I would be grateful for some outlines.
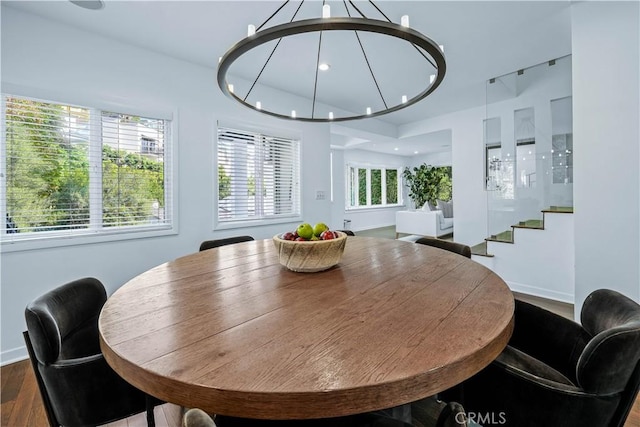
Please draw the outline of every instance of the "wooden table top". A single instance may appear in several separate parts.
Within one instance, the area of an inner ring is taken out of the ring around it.
[[[294,273],[279,265],[272,240],[239,243],[189,255],[153,268],[126,283],[108,299],[99,320],[102,350],[109,364],[128,382],[163,400],[188,407],[199,407],[210,413],[265,419],[301,419],[348,415],[400,405],[439,393],[471,376],[493,361],[506,345],[513,329],[514,299],[505,282],[487,268],[462,256],[419,244],[387,239],[349,237],[341,263],[332,269],[317,273]]]

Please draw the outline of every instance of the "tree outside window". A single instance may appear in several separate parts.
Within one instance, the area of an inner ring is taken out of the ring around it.
[[[108,112],[87,108],[34,100],[5,95],[3,117],[6,131],[3,143],[5,178],[1,181],[4,188],[4,199],[0,205],[5,221],[3,233],[21,235],[70,230],[77,234],[90,229],[92,233],[108,227],[145,226],[162,223],[169,224],[165,214],[165,168],[164,149],[167,126],[166,121]]]

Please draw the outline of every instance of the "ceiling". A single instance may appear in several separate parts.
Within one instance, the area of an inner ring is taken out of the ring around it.
[[[410,15],[410,26],[444,46],[447,70],[443,83],[434,93],[415,105],[377,118],[391,125],[398,126],[447,113],[485,104],[485,80],[571,53],[570,1],[379,1],[375,3],[393,22],[399,22],[402,15]],[[259,25],[283,3],[279,1],[105,1],[105,8],[97,11],[83,9],[66,1],[3,1],[3,5],[34,14],[127,43],[212,68],[213,77],[219,58],[236,42],[246,36],[247,24]],[[361,111],[370,104],[377,111],[381,99],[363,100],[376,92],[355,41],[341,32],[326,36],[322,54],[332,68],[318,78],[318,100],[330,104],[344,103],[350,111]],[[383,93],[392,94],[388,104],[397,103],[396,94],[423,90],[429,67],[419,58],[404,59],[413,49],[404,42],[388,41],[380,36],[365,34],[361,39]],[[263,85],[289,92],[307,99],[311,99],[317,54],[317,34],[286,38],[273,58],[259,80]],[[252,82],[271,49],[266,46],[251,52],[252,57],[230,70],[230,83],[235,76]],[[306,0],[297,17],[318,17],[322,2]],[[357,70],[355,80],[333,78],[341,69]],[[368,16],[378,18],[367,1],[354,2]],[[343,3],[331,1],[332,16],[344,15]],[[436,135],[431,149],[442,146],[441,135]],[[412,155],[416,149],[412,145],[403,148],[403,155]],[[268,25],[283,22],[282,11]],[[371,141],[360,142],[360,148],[373,149]],[[366,82],[370,86],[358,87],[359,82]],[[331,37],[338,40],[329,47]],[[331,142],[340,144],[342,137]],[[259,100],[259,93],[251,94]]]

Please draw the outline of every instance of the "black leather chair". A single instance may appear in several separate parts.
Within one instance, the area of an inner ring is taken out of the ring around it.
[[[576,426],[622,427],[637,396],[640,385],[640,304],[615,291],[601,289],[590,294],[585,301],[581,313],[581,325],[533,305],[516,300],[515,330],[509,344],[501,355],[484,370],[463,383],[463,404],[468,413],[495,417],[503,425],[522,427],[557,426],[570,427]]]
[[[110,422],[147,410],[147,422],[149,426],[154,426],[153,406],[160,402],[132,386],[115,373],[106,362],[99,346],[98,317],[107,297],[105,289],[101,282],[94,278],[84,278],[65,284],[37,298],[26,307],[25,313],[27,330],[23,333],[38,385],[44,404],[50,426],[93,426]]]
[[[462,244],[430,237],[424,237],[416,240],[416,244],[417,243],[430,246],[446,250],[466,257],[471,259],[471,249],[469,246]]]
[[[202,251],[222,246],[232,244],[243,242],[252,241],[255,239],[250,236],[246,235],[244,236],[236,236],[227,238],[219,239],[209,240],[202,242],[198,251]]]

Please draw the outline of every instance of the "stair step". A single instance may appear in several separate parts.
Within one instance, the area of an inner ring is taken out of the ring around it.
[[[533,219],[532,219],[524,221],[520,221],[517,225],[513,225],[512,227],[517,228],[538,229],[544,229],[543,222],[543,220]]]
[[[486,257],[494,257],[494,255],[488,253],[487,250],[487,242],[485,241],[483,242],[475,245],[471,247],[471,251],[472,255],[474,255]]]
[[[542,212],[547,213],[574,213],[574,208],[571,206],[551,206],[547,209],[543,209]]]
[[[507,243],[513,243],[513,234],[512,230],[508,230],[491,236],[485,239],[485,241],[489,241]]]

